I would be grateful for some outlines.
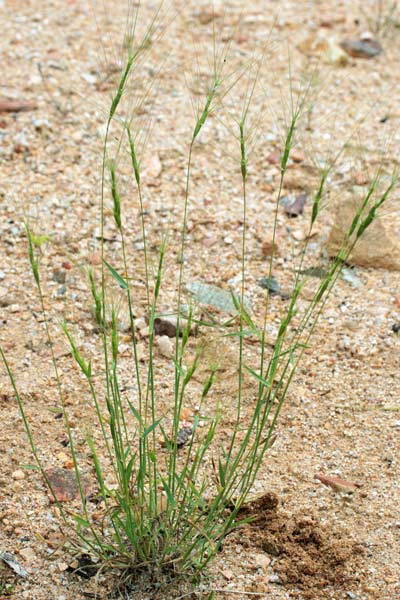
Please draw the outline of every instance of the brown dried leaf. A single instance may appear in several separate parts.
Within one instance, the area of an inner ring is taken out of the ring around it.
[[[329,476],[321,474],[316,474],[315,479],[319,480],[323,484],[328,487],[332,489],[337,493],[353,493],[357,488],[361,487],[361,484],[357,482],[351,482],[335,476]]]
[[[3,98],[0,98],[0,113],[11,113],[31,111],[37,109],[37,104],[33,102],[26,100],[15,100]]]

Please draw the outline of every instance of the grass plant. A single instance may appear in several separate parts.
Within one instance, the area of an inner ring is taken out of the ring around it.
[[[391,0],[376,0],[375,5],[374,18],[368,20],[368,23],[371,27],[372,31],[383,38],[391,29],[399,27],[399,11],[398,2]]]
[[[229,57],[223,52],[215,61],[213,74],[189,140],[179,248],[179,265],[176,286],[177,293],[175,351],[171,361],[173,372],[173,392],[167,414],[157,392],[158,360],[156,350],[155,320],[159,317],[159,301],[164,282],[164,266],[168,245],[166,236],[162,241],[153,271],[145,229],[141,163],[136,146],[139,133],[134,128],[134,122],[119,114],[119,107],[141,52],[147,45],[147,37],[134,49],[130,48],[108,115],[103,152],[102,185],[100,208],[101,238],[101,277],[89,270],[89,280],[94,312],[102,347],[103,365],[92,363],[91,358],[82,354],[70,324],[63,322],[62,327],[73,358],[86,383],[96,429],[101,433],[102,444],[91,431],[86,431],[86,448],[91,458],[103,520],[95,520],[83,486],[79,456],[75,449],[75,434],[71,428],[47,316],[39,264],[42,245],[27,224],[28,256],[39,296],[76,478],[80,489],[81,511],[71,516],[57,498],[48,477],[29,423],[17,383],[1,347],[0,352],[13,386],[35,461],[52,493],[68,535],[70,549],[77,555],[88,555],[97,574],[107,568],[121,573],[127,586],[144,571],[155,580],[161,577],[199,576],[215,556],[225,538],[240,522],[240,509],[252,490],[273,441],[273,434],[290,385],[329,295],[355,244],[375,219],[397,184],[393,177],[382,187],[384,181],[378,174],[367,191],[346,234],[342,248],[317,287],[313,298],[302,313],[298,307],[303,283],[301,274],[307,250],[307,240],[294,271],[293,288],[272,349],[267,344],[267,319],[271,309],[270,294],[266,291],[263,324],[260,328],[245,305],[247,202],[249,116],[255,86],[250,82],[235,134],[240,158],[236,166],[242,183],[243,226],[241,248],[241,286],[239,294],[231,292],[237,315],[221,326],[196,318],[193,306],[184,314],[185,254],[190,207],[193,155],[198,139],[212,112],[218,109],[226,80],[223,71]],[[235,405],[235,427],[229,444],[224,448],[218,440],[219,427],[225,415],[216,405],[213,416],[206,418],[201,416],[217,375],[217,367],[211,365],[203,381],[198,410],[185,448],[180,450],[178,442],[186,394],[202,360],[201,352],[188,352],[191,329],[196,320],[198,327],[211,328],[220,336],[229,335],[238,349],[238,379]],[[129,262],[125,221],[125,199],[119,189],[118,152],[128,153],[141,222],[146,290],[145,306],[137,307],[132,289],[133,272]],[[119,334],[116,311],[108,293],[113,284],[125,295],[129,309],[133,394],[128,400],[121,394]],[[278,212],[291,153],[305,104],[304,95],[296,99],[292,96],[290,121],[287,126],[280,161],[280,180],[276,196],[275,218],[270,225],[275,242]],[[112,223],[120,239],[121,254],[118,265],[109,261],[104,240],[108,198],[112,199]],[[146,366],[140,364],[134,314],[145,310],[149,331]],[[309,226],[310,234],[318,220],[328,182],[328,168],[322,174],[314,195]],[[250,419],[244,425],[243,374],[250,374],[254,381],[255,397]],[[246,365],[243,349],[248,334],[258,337],[260,352],[260,364]],[[114,123],[121,133],[115,156],[110,139]],[[272,252],[268,270],[271,278],[275,258]]]

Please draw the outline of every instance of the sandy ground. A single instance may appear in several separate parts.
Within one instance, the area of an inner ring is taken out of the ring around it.
[[[312,193],[318,181],[318,167],[341,153],[329,179],[324,207],[304,268],[327,264],[327,236],[340,208],[371,181],[380,164],[388,175],[398,166],[400,73],[398,67],[400,32],[387,2],[280,1],[222,2],[212,12],[208,4],[189,1],[168,8],[132,81],[123,109],[134,116],[146,142],[142,159],[146,221],[151,261],[155,261],[163,232],[170,232],[160,310],[170,310],[176,297],[177,237],[181,220],[188,143],[195,121],[193,109],[203,101],[215,48],[229,48],[223,74],[243,71],[255,56],[264,56],[249,121],[254,140],[250,144],[248,190],[246,288],[257,323],[261,323],[264,292],[257,282],[269,269],[262,248],[269,239],[280,172],[276,161],[290,112],[290,99],[308,92],[284,191]],[[267,496],[254,524],[228,538],[204,585],[218,600],[235,598],[392,600],[400,597],[399,442],[399,334],[392,329],[400,320],[400,267],[398,195],[385,209],[385,222],[394,244],[389,269],[357,266],[338,281],[295,378],[279,422],[277,440],[267,456],[254,491],[276,495]],[[67,401],[89,476],[90,467],[82,436],[92,417],[85,388],[57,325],[66,316],[85,352],[99,358],[100,345],[93,317],[86,273],[90,265],[98,274],[101,149],[105,120],[121,63],[126,2],[118,0],[106,9],[81,0],[0,0],[2,75],[0,97],[36,103],[34,111],[0,114],[0,342],[15,374],[44,466],[70,468],[70,458],[59,413],[59,402],[38,299],[28,264],[24,219],[28,219],[35,233],[50,237],[41,264],[51,328]],[[27,580],[15,576],[5,565],[0,571],[0,597],[77,600],[95,594],[102,599],[104,586],[67,573],[68,558],[53,551],[58,533],[57,515],[38,473],[22,467],[33,462],[18,409],[5,369],[0,369],[0,550],[12,552],[29,573]],[[200,281],[226,288],[240,278],[242,212],[238,141],[230,131],[240,113],[248,79],[243,78],[211,117],[195,148],[184,281]],[[380,3],[388,20],[378,35],[384,51],[374,59],[349,58],[344,66],[330,55],[318,59],[297,48],[304,40],[328,37],[336,43],[376,28]],[[203,332],[188,345],[193,356],[198,343],[206,346],[211,361],[218,354],[221,369],[211,399],[224,399],[225,422],[220,439],[229,438],[234,417],[231,399],[237,379],[237,345],[229,338],[217,341]],[[127,167],[122,159],[119,163],[137,318],[144,316],[143,256],[137,203],[131,191]],[[288,290],[310,216],[310,201],[303,214],[292,220],[279,208],[275,278]],[[319,472],[362,484],[350,498],[343,498],[314,478]],[[158,391],[166,399],[171,388],[171,362],[158,352]],[[273,297],[269,325],[272,337],[288,301]],[[120,247],[110,222],[105,231],[107,257],[115,261]],[[183,593],[166,590],[161,596],[145,589],[130,592],[130,599],[177,598]],[[144,1],[138,27],[139,34],[150,21],[156,4]],[[254,400],[254,381],[246,377],[244,423]],[[191,387],[185,408],[192,415],[200,387]],[[128,388],[132,380],[128,358],[122,360],[122,380]],[[388,243],[379,229],[364,252]],[[119,314],[122,342],[127,346],[126,318],[122,304]],[[246,360],[257,358],[258,347],[245,343]],[[310,276],[301,302],[306,306],[308,288],[319,281]]]

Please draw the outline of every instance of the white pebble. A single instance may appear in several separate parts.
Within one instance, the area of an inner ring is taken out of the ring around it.
[[[172,358],[174,354],[175,346],[174,342],[167,336],[160,336],[157,340],[157,344],[160,351],[163,356],[167,358]]]

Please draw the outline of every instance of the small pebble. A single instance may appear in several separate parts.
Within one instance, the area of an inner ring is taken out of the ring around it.
[[[15,303],[9,305],[9,311],[12,313],[18,313],[22,311],[22,309],[21,305]]]
[[[343,40],[340,45],[345,52],[352,57],[357,58],[361,58],[370,59],[375,57],[379,55],[382,51],[382,47],[378,41],[365,36],[362,37],[364,38],[359,40],[347,39]]]
[[[55,296],[57,297],[61,297],[65,295],[67,290],[65,286],[61,286],[56,292]]]
[[[254,555],[254,561],[257,568],[266,569],[270,564],[271,563],[271,559],[267,554],[263,553],[258,553]]]
[[[88,258],[90,264],[94,266],[96,265],[100,265],[102,261],[101,260],[101,253],[99,252],[93,252]]]
[[[146,318],[141,317],[134,319],[134,323],[135,329],[142,330],[147,327],[147,323],[145,319]]]
[[[32,123],[36,131],[39,131],[50,130],[51,128],[49,121],[46,119],[33,119]]]
[[[64,284],[66,280],[66,275],[65,270],[61,269],[55,269],[54,268],[52,277],[53,281],[58,282],[56,283]]]
[[[7,287],[0,287],[0,307],[6,307],[13,304],[15,300],[14,299],[14,298],[10,293]]]
[[[215,237],[206,237],[202,240],[202,244],[207,248],[209,248],[218,243],[218,239]]]
[[[348,319],[343,323],[345,328],[350,330],[351,331],[355,332],[356,331],[360,328],[360,322],[353,319]]]
[[[157,338],[157,344],[160,351],[163,356],[167,358],[172,358],[173,354],[174,356],[175,345],[171,338],[167,337],[169,336],[164,335]]]
[[[97,77],[91,73],[86,73],[82,74],[82,77],[87,83],[92,85],[97,83]]]
[[[281,152],[277,150],[272,152],[267,156],[267,162],[272,165],[279,164],[280,162],[281,156]]]
[[[15,480],[21,480],[25,479],[25,474],[23,470],[19,469],[12,473],[12,478]]]
[[[292,238],[296,241],[303,241],[305,240],[307,236],[307,232],[302,230],[292,230],[291,233]]]
[[[305,156],[303,152],[299,149],[293,149],[290,154],[290,158],[296,163],[299,163],[304,161],[305,160]]]
[[[15,152],[19,153],[29,148],[29,143],[27,139],[26,135],[24,131],[21,132],[15,136],[14,144],[14,148]]]
[[[225,569],[221,571],[222,575],[228,580],[231,580],[235,578],[235,576],[232,570],[230,569]]]
[[[29,548],[23,548],[19,550],[19,554],[25,561],[29,562],[33,562],[36,558],[36,552],[32,549],[28,547]]]
[[[262,255],[265,256],[271,256],[272,254],[276,254],[278,251],[276,240],[274,242],[272,236],[270,236],[265,239],[262,244]]]

